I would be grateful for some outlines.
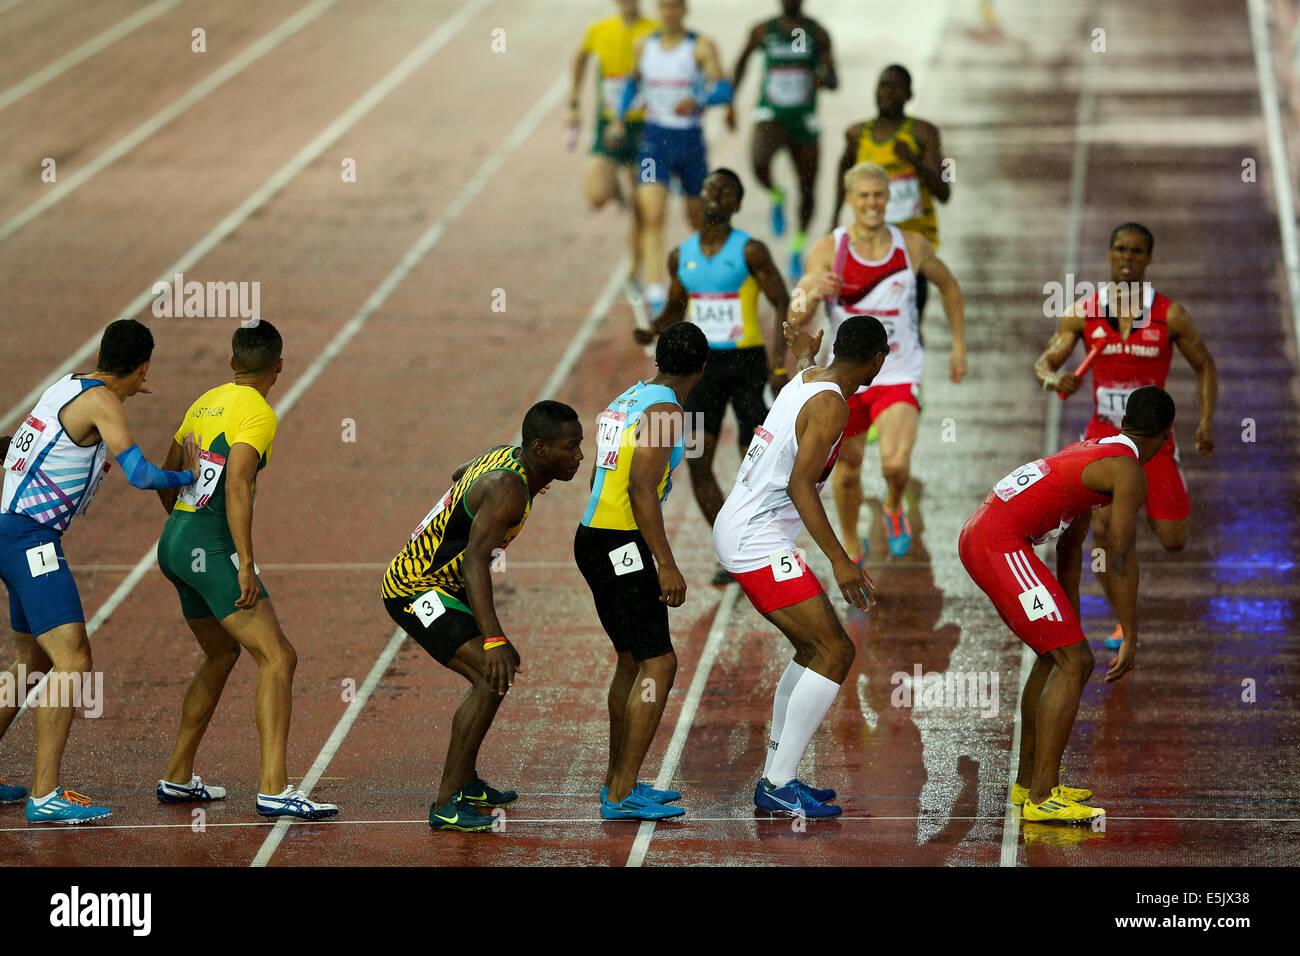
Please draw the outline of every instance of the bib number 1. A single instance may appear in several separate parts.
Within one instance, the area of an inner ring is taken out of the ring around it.
[[[58,558],[53,542],[47,543],[28,549],[26,555],[30,570],[33,577],[40,577],[58,569]]]

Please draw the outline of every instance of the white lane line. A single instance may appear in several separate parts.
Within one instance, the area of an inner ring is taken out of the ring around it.
[[[56,826],[0,827],[0,833],[89,833],[112,830],[130,830],[193,829],[193,822],[170,824],[108,824],[92,822],[74,827]],[[859,822],[994,821],[1002,818],[997,816],[952,816],[932,814],[928,816],[839,816],[820,824],[829,831],[835,823]],[[1300,818],[1196,817],[1140,817],[1107,815],[1107,822],[1138,821],[1187,823],[1198,822],[1249,823],[1297,823]],[[564,825],[585,824],[610,829],[620,826],[618,822],[589,817],[569,818],[518,818],[510,816],[507,826],[528,825]],[[417,825],[428,826],[427,818],[413,819],[377,819],[367,820],[331,819],[298,825],[310,827]],[[742,816],[690,817],[692,823],[719,823],[749,826],[757,824],[779,824],[784,830],[790,827],[790,819],[784,816],[768,817]],[[279,823],[267,820],[239,822],[205,822],[205,828],[274,827]],[[1061,827],[1059,831],[1063,836],[1091,833],[1087,826]]]
[[[175,273],[185,272],[225,239],[376,106],[447,43],[476,14],[494,0],[470,0],[449,19],[431,33],[427,38],[329,125],[174,263],[162,272],[155,281],[171,282]],[[5,431],[31,409],[44,391],[69,369],[77,367],[96,353],[102,329],[85,341],[76,352],[30,391],[0,419],[0,432]],[[154,297],[152,283],[109,321],[133,317],[147,306]],[[282,25],[282,29],[317,6],[315,16],[339,0],[318,0]],[[0,228],[0,242],[5,237]]]
[[[567,87],[565,74],[560,74],[495,152],[486,160],[448,208],[416,242],[361,309],[367,317],[384,302],[443,235],[449,222],[462,211],[504,165],[506,161],[538,127],[547,114],[558,106]],[[330,734],[298,789],[308,796],[325,771],[406,636],[402,628],[396,628],[365,681]],[[607,313],[627,274],[631,262],[625,258],[617,265],[579,330],[541,390],[538,400],[549,397],[572,371],[595,329]],[[293,820],[281,817],[249,865],[256,867],[266,867]],[[521,440],[517,430],[513,442]]]
[[[1300,244],[1297,239],[1296,211],[1292,189],[1289,160],[1283,135],[1279,104],[1279,92],[1274,69],[1267,10],[1264,0],[1248,0],[1247,6],[1263,116],[1265,121],[1276,205],[1283,250],[1283,258],[1295,337],[1294,344],[1300,354]]]
[[[42,193],[40,198],[0,225],[0,244],[34,219],[211,93],[282,43],[336,4],[340,0],[314,0],[312,2],[231,59],[81,168]]]
[[[4,109],[65,73],[87,59],[178,5],[185,0],[155,0],[155,2],[119,22],[10,88],[0,92],[0,112]]]
[[[1077,271],[1082,239],[1083,203],[1086,184],[1088,155],[1092,139],[1100,72],[1100,55],[1086,51],[1075,122],[1076,136],[1072,158],[1064,252],[1061,271],[1062,276]],[[1022,734],[1021,713],[1023,689],[1036,658],[1029,646],[1022,643],[1021,648],[1018,691],[1015,709],[1007,795],[1000,854],[1000,867],[1015,867],[1017,862],[1020,827],[1020,809],[1010,802],[1010,790],[1016,783]],[[1045,397],[1046,412],[1044,456],[1058,452],[1062,404],[1054,392]],[[1093,0],[1087,22],[1097,22],[1100,0]]]
[[[675,728],[654,786],[658,789],[668,788],[676,771],[711,671],[721,647],[740,589],[739,583],[733,582],[726,587],[717,611],[689,689],[676,723]],[[656,821],[643,821],[639,827],[626,863],[626,867],[640,867],[644,861],[656,826]],[[697,819],[687,816],[683,820]]]
[[[0,0],[0,14],[5,13],[24,3],[28,2],[28,0]]]

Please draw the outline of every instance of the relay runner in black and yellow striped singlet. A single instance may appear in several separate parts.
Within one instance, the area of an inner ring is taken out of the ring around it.
[[[528,518],[534,497],[553,480],[572,481],[582,461],[582,429],[576,411],[560,402],[540,401],[523,418],[520,446],[498,446],[455,469],[452,481],[385,572],[381,591],[386,610],[399,626],[439,662],[471,682],[471,690],[457,710],[438,795],[430,809],[431,828],[470,831],[490,830],[495,821],[477,808],[508,805],[518,794],[489,787],[476,772],[477,752],[520,665],[519,653],[505,637],[494,606],[491,572],[492,559],[514,539]]]

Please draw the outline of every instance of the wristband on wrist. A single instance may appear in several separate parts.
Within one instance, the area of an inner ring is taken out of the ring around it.
[[[508,644],[507,640],[502,636],[496,637],[488,637],[484,638],[483,647],[484,651]]]
[[[780,367],[771,369],[771,374],[779,375],[783,375],[787,374],[787,369],[784,367]]]

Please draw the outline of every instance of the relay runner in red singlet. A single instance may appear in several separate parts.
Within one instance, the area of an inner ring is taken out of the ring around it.
[[[1078,823],[1104,816],[1104,810],[1081,803],[1092,796],[1090,790],[1060,786],[1059,769],[1083,689],[1096,665],[1079,622],[1079,586],[1090,513],[1106,506],[1110,512],[1107,552],[1113,594],[1124,637],[1116,657],[1108,665],[1105,681],[1113,683],[1133,668],[1137,641],[1136,610],[1138,568],[1134,545],[1138,510],[1147,496],[1147,479],[1142,466],[1153,460],[1169,439],[1175,412],[1173,400],[1159,387],[1145,386],[1130,394],[1119,435],[1075,443],[1054,455],[1022,465],[1000,480],[963,527],[958,544],[960,558],[970,577],[988,595],[1006,625],[1038,655],[1023,691],[1021,705],[1022,732],[1017,779],[1011,794],[1012,803],[1023,804],[1024,820]],[[1057,539],[1057,578],[1033,551],[1033,546]]]
[[[879,435],[882,474],[887,485],[883,503],[890,553],[898,558],[907,554],[912,533],[903,509],[903,496],[910,479],[910,458],[917,436],[920,410],[919,393],[925,357],[918,333],[917,282],[927,276],[939,290],[953,337],[948,372],[953,383],[960,383],[966,372],[963,299],[957,280],[924,236],[887,224],[885,216],[891,189],[885,168],[864,161],[844,174],[844,186],[855,222],[818,240],[811,249],[807,271],[791,294],[790,322],[804,324],[815,314],[820,303],[826,302],[831,339],[847,316],[870,315],[879,319],[887,330],[891,355],[869,388],[863,388],[849,398],[850,417],[845,430],[833,486],[844,545],[860,564],[867,555],[867,539],[858,537],[857,526],[862,501],[861,470],[867,430],[874,425]],[[836,264],[838,244],[847,235],[848,244],[842,266]]]
[[[1164,387],[1175,344],[1196,373],[1200,416],[1194,439],[1197,450],[1208,457],[1213,451],[1211,424],[1217,397],[1217,375],[1214,361],[1194,327],[1185,309],[1154,290],[1143,278],[1152,257],[1153,236],[1139,223],[1126,223],[1113,230],[1110,245],[1110,284],[1080,302],[1060,320],[1059,329],[1033,367],[1040,384],[1070,396],[1083,384],[1071,371],[1059,372],[1081,338],[1086,350],[1101,342],[1105,348],[1092,366],[1094,411],[1084,436],[1090,440],[1117,434],[1128,396],[1138,387],[1149,385]],[[1180,469],[1177,445],[1172,437],[1145,469],[1149,489],[1145,505],[1149,524],[1167,551],[1180,551],[1187,543],[1191,506],[1186,484]],[[1092,525],[1095,547],[1107,547],[1110,510],[1104,507],[1093,513]],[[1110,574],[1104,569],[1097,573],[1112,608],[1116,603]],[[1105,647],[1119,648],[1123,635],[1118,625]]]

